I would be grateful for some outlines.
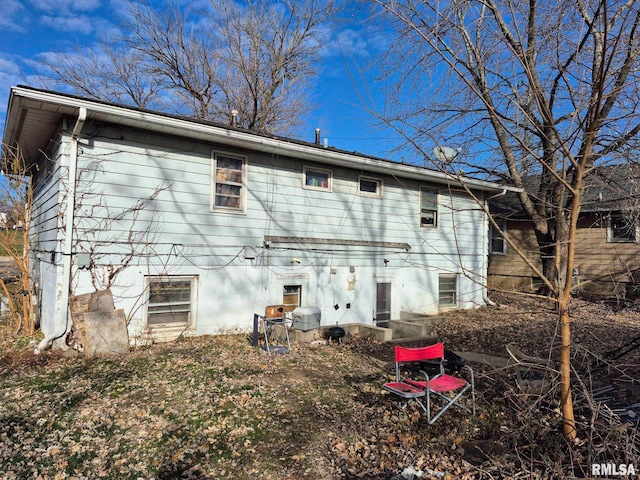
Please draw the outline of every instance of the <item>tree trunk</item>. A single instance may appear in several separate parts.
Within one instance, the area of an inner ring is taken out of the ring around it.
[[[574,416],[570,379],[571,373],[571,320],[568,311],[568,299],[561,298],[559,306],[560,314],[561,345],[560,356],[560,368],[561,406],[560,404],[563,420],[563,433],[566,440],[571,441],[575,439],[577,434]]]
[[[542,272],[547,280],[553,285],[553,292],[547,285],[543,285],[536,293],[540,295],[551,296],[557,296],[559,291],[558,286],[558,274],[556,256],[557,255],[556,242],[550,233],[542,233],[534,225],[534,229],[539,248],[542,267]]]

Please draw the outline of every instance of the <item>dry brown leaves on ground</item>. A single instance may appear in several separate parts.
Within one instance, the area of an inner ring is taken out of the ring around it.
[[[580,425],[580,444],[568,446],[559,433],[560,419],[555,396],[524,397],[515,390],[511,371],[472,363],[477,375],[478,417],[451,412],[429,427],[419,409],[411,405],[401,410],[381,386],[393,374],[387,367],[393,359],[393,346],[351,336],[342,344],[298,344],[288,354],[268,356],[242,336],[208,336],[139,349],[126,356],[98,359],[66,358],[54,352],[36,357],[23,348],[6,353],[0,360],[0,468],[2,478],[65,479],[169,479],[180,478],[205,479],[232,478],[299,479],[361,478],[390,480],[408,466],[424,474],[423,478],[485,479],[552,478],[587,475],[592,462],[635,463],[639,467],[637,427],[626,424],[586,401],[577,408]],[[453,350],[505,356],[505,343],[516,343],[527,353],[555,358],[555,316],[543,301],[503,298],[500,306],[447,314],[446,320],[434,327],[433,335]],[[577,394],[596,383],[624,382],[625,388],[640,377],[638,350],[601,368],[596,361],[640,333],[640,321],[636,312],[615,313],[604,306],[575,301],[573,307],[576,371],[580,370]]]

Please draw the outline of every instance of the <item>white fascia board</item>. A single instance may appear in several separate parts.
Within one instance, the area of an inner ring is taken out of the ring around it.
[[[198,122],[165,114],[139,110],[91,100],[23,87],[13,87],[11,98],[15,95],[42,102],[41,109],[69,108],[73,111],[82,108],[87,108],[88,117],[96,120],[156,131],[181,137],[191,138],[310,161],[314,161],[331,165],[360,169],[380,174],[387,174],[424,181],[455,186],[464,183],[469,189],[495,192],[520,190],[481,180],[462,178],[446,173],[391,161],[353,154],[328,148],[297,143],[278,138],[274,138]]]

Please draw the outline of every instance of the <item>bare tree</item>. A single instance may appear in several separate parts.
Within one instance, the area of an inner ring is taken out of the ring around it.
[[[224,48],[221,54],[221,66],[225,74],[218,83],[219,91],[223,99],[220,103],[223,109],[217,109],[212,116],[223,119],[233,107],[238,110],[240,120],[244,127],[260,131],[285,132],[297,124],[299,120],[310,108],[308,89],[308,81],[315,73],[314,69],[323,41],[323,27],[332,12],[333,5],[332,1],[312,0],[304,1],[286,0],[278,3],[255,1],[247,2],[243,8],[236,3],[223,0],[209,0],[217,13],[220,29],[217,35],[225,39]]]
[[[3,256],[7,256],[10,261],[10,270],[15,272],[15,278],[0,278],[0,289],[6,300],[7,305],[15,326],[15,332],[33,335],[36,329],[32,291],[30,266],[29,215],[33,193],[32,186],[28,174],[28,169],[20,149],[14,149],[3,146],[2,151],[2,174],[0,180],[0,210],[3,214],[3,220],[0,226],[0,248]]]
[[[115,37],[105,37],[99,45],[89,48],[78,46],[71,52],[61,53],[50,53],[41,57],[41,62],[48,72],[44,84],[50,88],[71,88],[75,93],[97,99],[119,103],[128,104],[141,108],[162,108],[163,104],[160,95],[164,86],[161,80],[149,72],[143,55]]]
[[[471,164],[461,154],[451,167],[456,171],[461,168],[522,188],[519,200],[535,231],[541,256],[543,279],[551,296],[557,300],[561,337],[561,401],[565,437],[572,440],[576,434],[570,386],[570,357],[571,335],[569,310],[576,230],[584,177],[595,165],[619,161],[626,151],[635,147],[640,126],[638,86],[640,5],[636,2],[621,1],[561,0],[557,2],[540,2],[452,0],[448,2],[373,0],[386,28],[394,28],[395,37],[387,59],[387,72],[391,72],[390,109],[379,117],[404,135],[408,143],[425,155],[432,147],[455,140],[473,154]],[[533,190],[525,178],[536,174],[540,180]]]
[[[101,44],[92,49],[78,49],[72,53],[56,54],[45,57],[44,63],[52,84],[66,87],[91,97],[180,113],[203,119],[228,123],[233,109],[237,111],[238,125],[253,130],[271,133],[288,133],[311,108],[307,87],[313,76],[323,43],[324,27],[333,10],[333,0],[275,1],[252,0],[240,3],[230,0],[210,0],[207,4],[193,7],[168,0],[160,3],[132,3],[129,12],[116,20],[119,33],[102,39]]]

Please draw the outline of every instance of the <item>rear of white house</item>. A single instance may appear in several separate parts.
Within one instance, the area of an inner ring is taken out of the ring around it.
[[[130,337],[170,338],[180,334],[209,334],[251,330],[254,313],[263,314],[267,305],[284,304],[289,308],[313,306],[320,308],[323,326],[354,322],[380,326],[406,312],[432,313],[453,308],[473,308],[484,304],[487,261],[487,219],[478,204],[465,193],[458,180],[438,172],[284,138],[266,136],[230,127],[25,87],[15,87],[11,92],[3,144],[20,147],[29,165],[35,189],[32,222],[33,280],[42,332],[52,341],[62,339],[71,326],[68,305],[69,296],[110,288],[116,308],[125,309]],[[500,186],[468,179],[467,185],[480,199],[498,193]]]

